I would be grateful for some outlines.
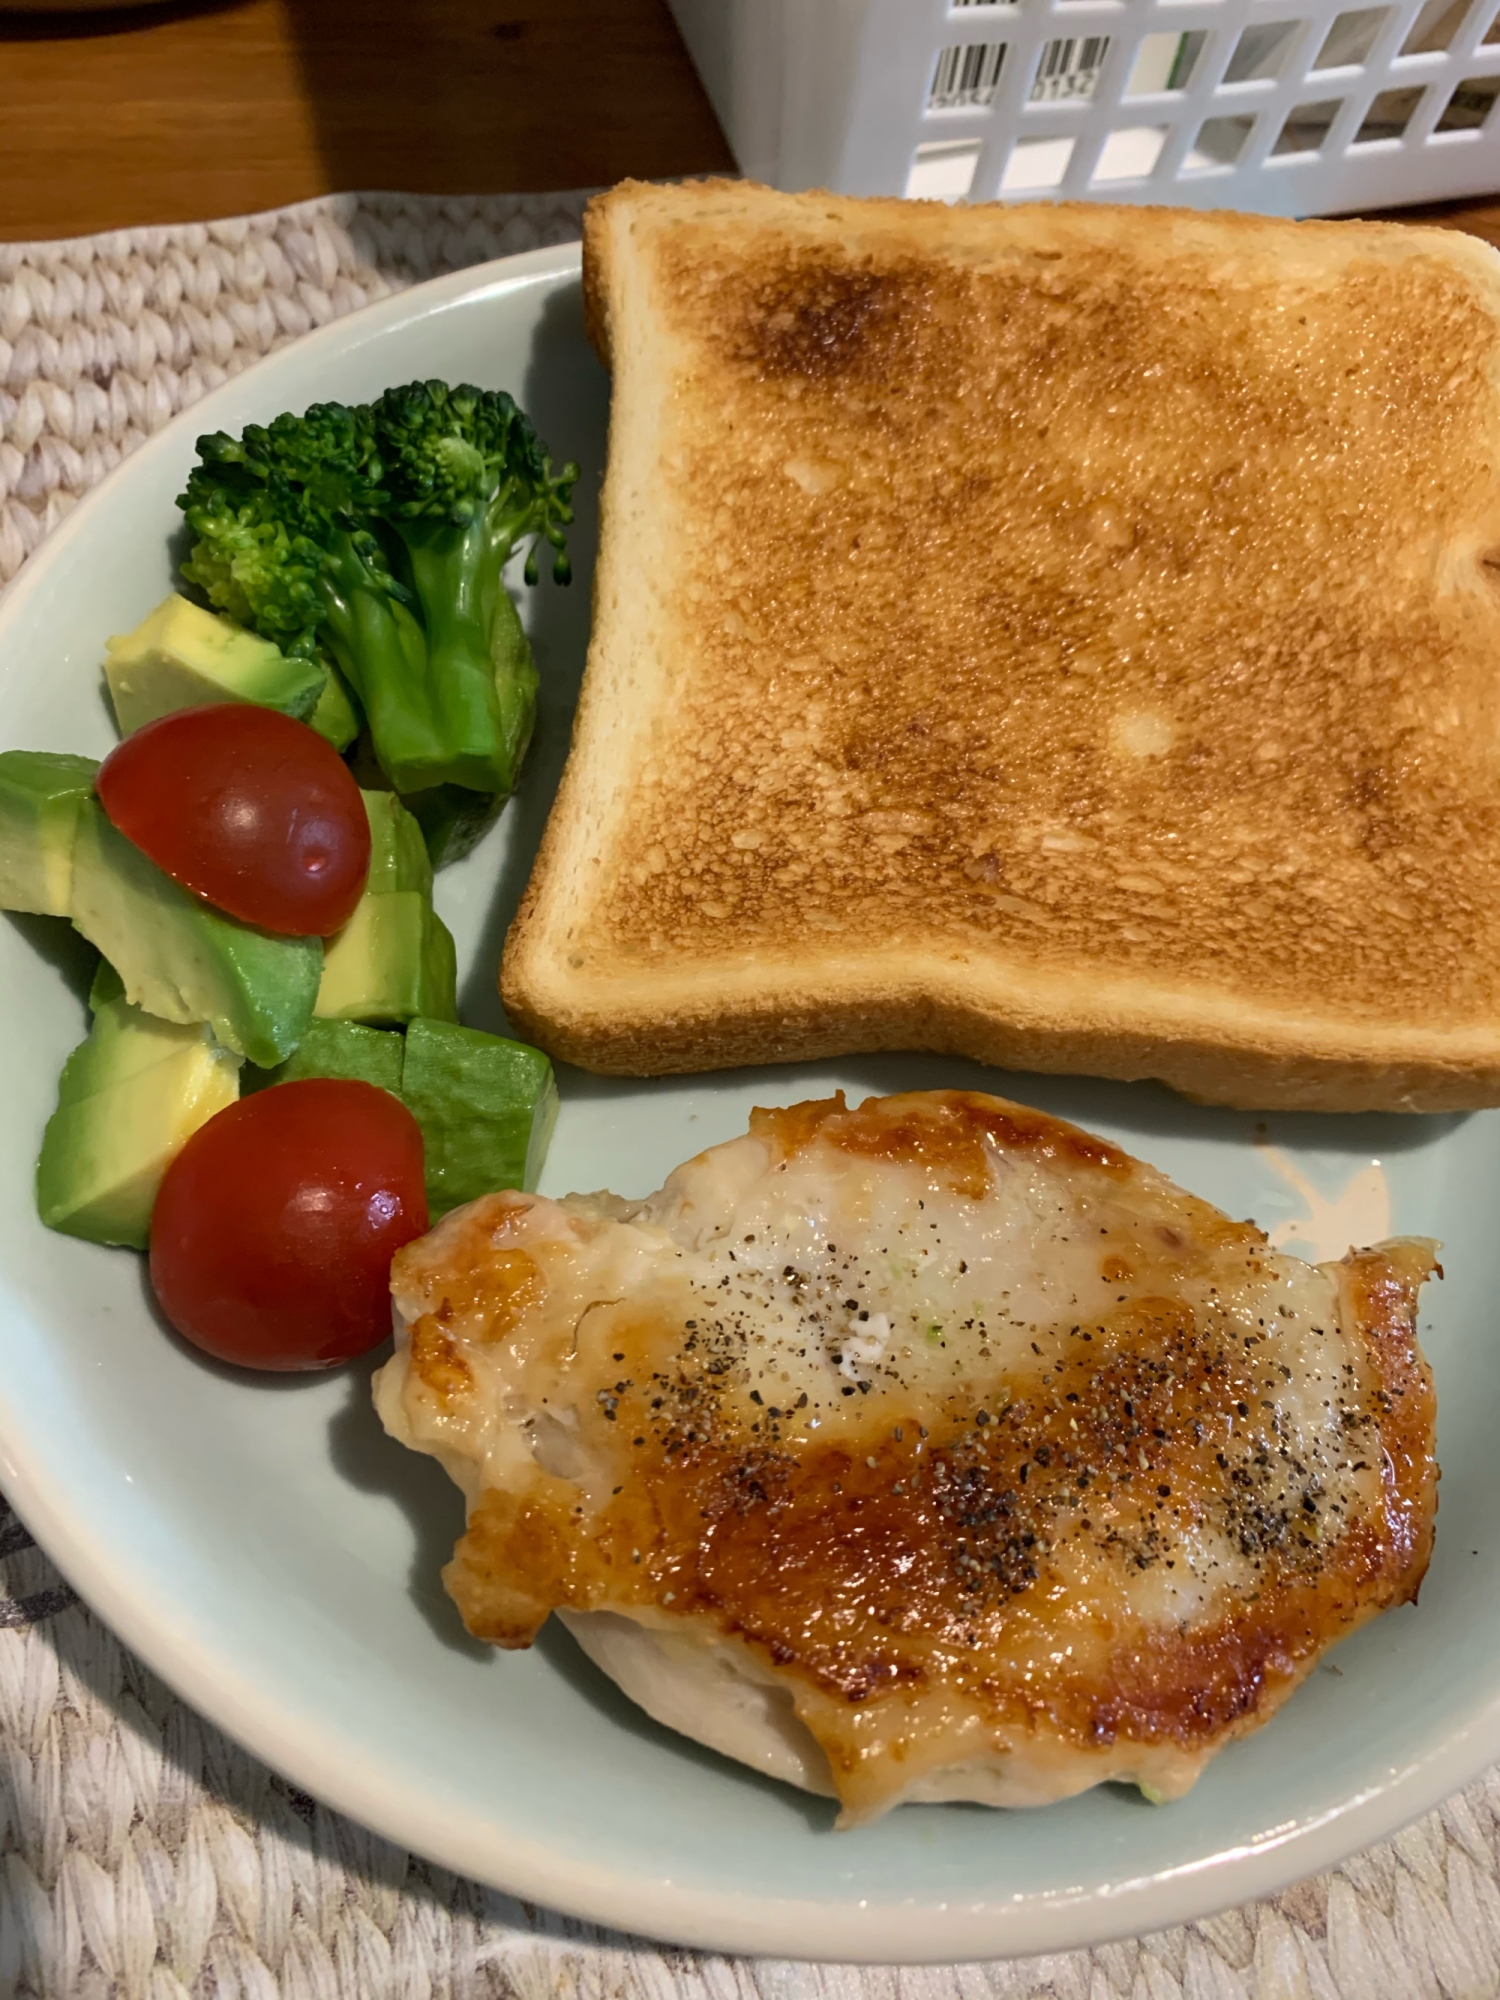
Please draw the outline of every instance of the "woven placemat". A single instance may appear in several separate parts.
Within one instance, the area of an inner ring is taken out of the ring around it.
[[[80,1602],[0,1502],[0,2000],[500,2000],[572,1994],[686,2000],[982,2000],[1494,2000],[1500,1989],[1500,1773],[1493,1773],[1391,1841],[1268,1902],[1145,1939],[1045,1959],[902,1972],[719,1959],[631,1942],[514,1902],[387,1844],[274,1776],[178,1700]],[[220,381],[297,335],[425,277],[577,234],[583,194],[453,200],[341,196],[254,218],[43,245],[0,246],[0,582],[8,579],[75,500],[147,435]]]

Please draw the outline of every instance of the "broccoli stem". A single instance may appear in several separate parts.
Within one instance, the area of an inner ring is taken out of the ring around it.
[[[371,571],[353,536],[343,532],[333,540],[333,559],[319,580],[325,607],[323,632],[328,648],[363,705],[380,765],[396,789],[417,789],[449,777],[453,760],[453,735],[432,708],[428,638],[418,620],[391,588],[389,579]]]
[[[503,759],[510,776],[504,789],[486,794],[445,783],[408,796],[404,802],[420,823],[434,869],[464,857],[492,826],[522,764],[532,733],[538,676],[528,641],[515,606],[503,584],[496,593],[490,624],[491,648]]]
[[[381,765],[395,785],[397,772],[424,772],[445,762],[445,746],[433,724],[425,698],[427,651],[422,630],[405,606],[387,596],[363,589],[347,595],[324,583],[328,609],[324,630],[329,649],[363,705]],[[410,781],[418,785],[433,782],[423,774]]]
[[[506,799],[504,794],[483,794],[452,785],[440,785],[405,797],[402,802],[419,823],[433,868],[438,870],[467,855],[495,822]]]
[[[484,565],[487,549],[483,520],[462,527],[442,522],[402,523],[401,535],[410,559],[412,583],[427,633],[429,697],[436,727],[451,755],[442,770],[433,770],[422,783],[454,782],[485,793],[508,789],[512,773],[506,768],[486,617]]]
[[[537,678],[526,637],[502,576],[512,537],[488,515],[463,525],[440,522],[403,523],[400,532],[409,559],[411,584],[422,614],[428,645],[427,682],[434,727],[448,753],[440,768],[406,769],[400,778],[388,765],[378,726],[373,730],[377,753],[399,790],[448,782],[491,794],[511,791],[530,735]]]

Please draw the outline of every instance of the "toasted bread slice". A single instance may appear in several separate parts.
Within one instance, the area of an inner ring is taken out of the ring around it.
[[[1429,229],[1086,206],[942,207],[709,184],[617,187],[588,210],[584,262],[589,320],[615,377],[593,637],[571,758],[503,965],[503,994],[515,1026],[558,1056],[596,1070],[642,1074],[895,1048],[931,1048],[1015,1067],[1159,1078],[1200,1099],[1254,1107],[1449,1109],[1500,1103],[1500,257],[1471,237]]]

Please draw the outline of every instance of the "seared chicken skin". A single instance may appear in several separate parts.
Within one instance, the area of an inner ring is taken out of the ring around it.
[[[378,1408],[393,1435],[440,1458],[468,1495],[468,1526],[444,1578],[473,1634],[523,1648],[555,1609],[628,1692],[663,1720],[773,1773],[838,1796],[849,1824],[911,1797],[1037,1804],[1119,1777],[1166,1798],[1186,1791],[1218,1748],[1266,1720],[1332,1644],[1384,1608],[1413,1600],[1430,1556],[1436,1500],[1433,1389],[1414,1334],[1418,1290],[1435,1267],[1431,1243],[1398,1240],[1319,1267],[1273,1252],[1253,1224],[1234,1222],[1111,1145],[1033,1110],[957,1091],[756,1111],[749,1134],[686,1162],[649,1201],[495,1194],[459,1211],[396,1257],[392,1284],[404,1339],[377,1383]]]

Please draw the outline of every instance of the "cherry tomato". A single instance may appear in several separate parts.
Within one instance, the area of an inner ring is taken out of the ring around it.
[[[310,1079],[269,1087],[221,1111],[194,1133],[168,1168],[157,1194],[150,1231],[150,1270],[157,1298],[170,1323],[188,1340],[222,1360],[257,1368],[287,1371],[324,1368],[351,1359],[379,1343],[391,1330],[389,1268],[393,1253],[428,1228],[422,1134],[411,1112],[393,1095],[363,1081]]]
[[[330,744],[307,725],[267,708],[233,702],[178,711],[143,726],[105,758],[96,780],[97,795],[113,824],[172,878],[206,901],[242,920],[281,934],[329,936],[347,922],[362,893],[370,866],[371,841],[367,814],[353,776]]]

